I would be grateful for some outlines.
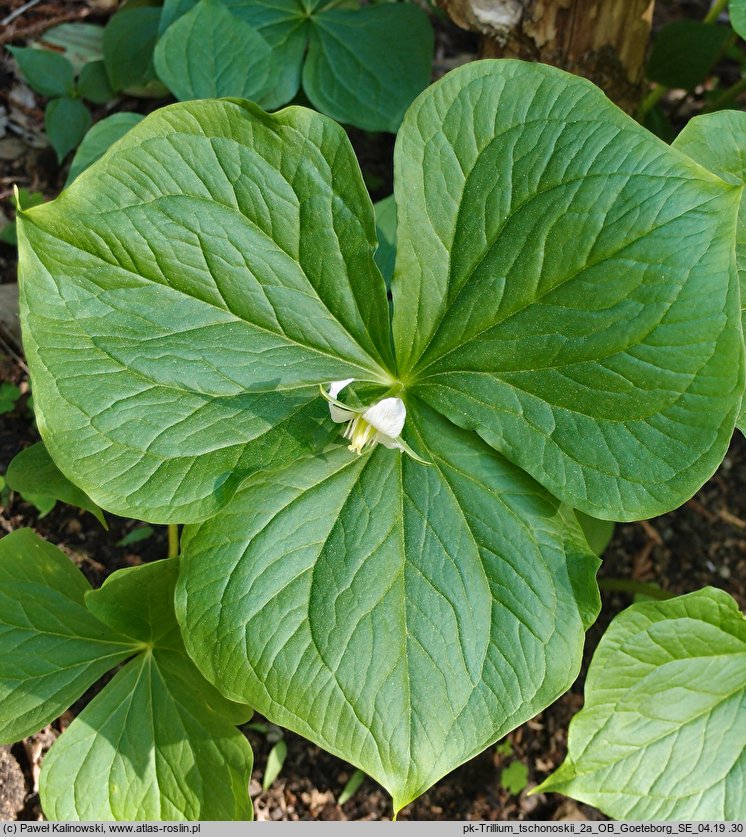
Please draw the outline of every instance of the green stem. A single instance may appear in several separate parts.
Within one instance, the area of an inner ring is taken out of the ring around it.
[[[669,88],[663,85],[656,83],[643,100],[640,105],[637,112],[637,120],[642,123],[646,116],[663,97],[668,92]]]
[[[179,556],[179,531],[178,524],[168,524],[168,558],[174,558]]]
[[[725,107],[731,103],[742,93],[746,90],[746,76],[741,80],[725,90],[719,96],[712,100],[702,108],[702,113],[707,113],[719,110]]]
[[[703,19],[703,23],[708,24],[716,22],[720,14],[725,8],[729,0],[716,0],[707,15]]]
[[[660,588],[656,585],[627,579],[610,578],[610,579],[603,578],[598,580],[600,589],[609,592],[624,592],[633,595],[640,594],[658,600],[667,600],[675,597],[675,594]]]

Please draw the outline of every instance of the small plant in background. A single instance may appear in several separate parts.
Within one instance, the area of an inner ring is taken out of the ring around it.
[[[253,811],[247,790],[253,759],[248,741],[234,726],[248,720],[252,710],[224,699],[199,673],[184,651],[173,609],[173,590],[177,575],[177,561],[166,560],[114,572],[100,589],[94,591],[66,555],[27,530],[18,530],[0,541],[0,742],[13,742],[53,721],[111,668],[123,666],[56,741],[43,763],[39,789],[47,817],[59,820],[82,818],[93,820],[248,819]]]
[[[659,103],[672,88],[686,93],[673,110],[675,114],[682,108],[695,88],[706,85],[703,113],[713,112],[731,106],[746,88],[746,75],[725,89],[719,86],[718,79],[711,74],[720,59],[727,57],[746,74],[746,53],[741,40],[746,34],[745,0],[717,0],[702,21],[688,20],[677,20],[662,27],[655,37],[646,69],[646,77],[655,84],[640,106],[638,117],[651,130],[668,142],[673,141],[677,131]],[[727,9],[729,14],[731,26],[722,20]]]
[[[47,134],[60,162],[79,144],[91,124],[92,116],[83,99],[96,103],[105,103],[114,96],[102,61],[92,61],[84,65],[77,75],[71,61],[62,54],[49,50],[30,47],[8,47],[18,64],[22,74],[32,89],[49,99],[45,111],[45,126]]]
[[[0,385],[0,415],[12,412],[15,408],[18,401],[21,396],[21,391],[19,387],[7,382],[2,382]]]
[[[112,88],[117,92],[125,92],[131,95],[147,97],[162,97],[168,92],[156,76],[153,60],[153,54],[159,31],[161,8],[157,5],[130,0],[110,19],[104,30],[102,47],[104,64]]]
[[[396,131],[409,104],[429,84],[433,52],[433,32],[426,13],[412,3],[388,3],[364,5],[317,0],[165,0],[160,23],[160,36],[155,52],[155,70],[179,100],[235,95],[252,99],[269,110],[291,102],[301,87],[314,107],[338,121],[373,131]]]

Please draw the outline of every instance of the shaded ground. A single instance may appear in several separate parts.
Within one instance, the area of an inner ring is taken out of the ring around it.
[[[709,584],[724,588],[746,607],[746,442],[738,433],[719,472],[683,508],[654,520],[619,526],[605,556],[599,578],[652,582],[676,594],[689,592]],[[583,673],[571,690],[550,708],[508,736],[510,747],[491,748],[450,774],[400,814],[401,819],[571,819],[602,817],[593,809],[555,795],[527,796],[526,792],[556,768],[565,756],[568,721],[582,705]],[[289,751],[282,773],[268,792],[260,788],[271,743],[264,734],[247,731],[255,752],[256,767],[250,790],[259,819],[385,819],[392,815],[388,795],[369,778],[343,808],[335,803],[353,769],[298,736],[284,732]],[[107,533],[91,516],[60,504],[45,517],[19,497],[7,492],[0,496],[0,535],[28,525],[65,551],[96,586],[113,570],[164,557],[166,550],[166,528],[157,526],[151,538],[125,547],[116,544],[139,524],[109,515],[110,529]],[[42,192],[50,199],[59,192],[65,176],[43,138],[43,103],[16,76],[8,55],[0,55],[0,206],[11,216],[7,201],[13,183]],[[74,714],[68,713],[51,727],[11,748],[0,747],[0,818],[38,819],[41,815],[36,786],[41,757]],[[24,393],[12,413],[0,416],[0,476],[18,451],[37,440],[28,398],[28,383],[18,348],[0,341],[0,382],[15,383]],[[38,3],[0,30],[0,45],[40,36],[49,26],[72,19],[104,22],[113,4],[107,0],[70,2],[54,0]],[[352,137],[370,191],[376,199],[391,193],[393,137],[353,131]],[[436,60],[438,73],[474,56],[477,47],[471,36],[440,24]],[[599,621],[589,633],[584,668],[612,616],[631,602],[631,594],[603,592],[604,608]],[[700,19],[709,4],[700,0],[659,0],[658,22],[684,15]],[[528,785],[516,795],[501,786],[501,772],[517,760],[528,768]],[[15,281],[15,249],[0,243],[0,283]],[[672,118],[680,125],[698,108],[696,97],[682,106],[674,96],[665,103]],[[119,99],[116,110],[151,110],[157,103]],[[0,4],[0,21],[24,3],[14,0]],[[735,70],[726,62],[720,72],[727,81]],[[103,116],[110,109],[104,105],[94,116]]]

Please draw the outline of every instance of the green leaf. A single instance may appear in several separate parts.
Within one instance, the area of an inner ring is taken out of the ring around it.
[[[58,53],[49,50],[17,47],[7,47],[13,55],[25,79],[32,88],[43,96],[49,97],[68,96],[73,92],[73,67],[69,60]]]
[[[33,192],[22,188],[18,190],[17,202],[19,207],[28,208],[39,205],[46,200],[42,192]],[[17,246],[16,224],[14,219],[0,230],[0,241],[13,246]],[[14,204],[14,209],[19,208]]]
[[[289,102],[298,92],[302,73],[305,92],[316,107],[336,119],[365,129],[396,131],[406,107],[429,83],[433,48],[433,34],[427,15],[412,3],[402,3],[356,9],[325,8],[321,2],[305,4],[295,0],[222,0],[233,18],[245,22],[272,47],[270,89],[263,89],[261,100],[269,109]],[[186,16],[194,14],[195,0],[165,0],[161,26],[168,37]],[[172,78],[187,71],[196,78],[201,78],[200,62],[179,46],[179,40],[174,33]],[[209,65],[227,61],[221,52],[226,38],[213,37],[196,46],[199,53]],[[244,50],[243,59],[237,50],[231,75],[248,74],[248,50]],[[228,29],[228,19],[214,25],[205,17],[205,29],[215,26],[222,32]]]
[[[166,560],[119,570],[110,576],[101,588],[87,592],[85,598],[86,606],[99,620],[118,633],[126,635],[147,645],[179,651],[183,648],[174,614],[173,592],[178,574],[178,564],[176,560]]]
[[[247,790],[252,764],[251,746],[234,725],[249,719],[252,710],[227,701],[197,673],[183,650],[173,612],[173,590],[178,564],[173,559],[116,572],[100,590],[87,593],[85,602],[112,629],[122,628],[147,643],[146,650],[126,665],[59,738],[44,761],[40,782],[41,799],[46,816],[58,820],[205,820],[250,819],[252,812]]]
[[[746,330],[746,203],[743,199],[743,188],[746,182],[746,114],[735,111],[722,111],[696,117],[689,122],[674,143],[675,147],[729,183],[739,186],[741,190],[735,246],[736,259],[739,276],[742,324]],[[742,405],[737,426],[746,434],[746,405]]]
[[[263,779],[262,786],[265,791],[268,790],[279,776],[285,761],[287,754],[287,745],[283,738],[272,747],[268,756]]]
[[[82,69],[77,84],[79,94],[84,98],[95,103],[103,104],[114,98],[114,93],[109,80],[103,60],[88,62]]]
[[[341,807],[354,796],[362,784],[365,778],[365,774],[361,770],[357,769],[353,773],[345,785],[336,803]]]
[[[613,536],[615,525],[613,522],[594,518],[580,511],[576,511],[576,516],[586,538],[591,548],[595,554],[601,556],[605,550]]]
[[[195,7],[200,0],[164,0],[159,25],[159,35],[163,35],[168,28],[177,20]]]
[[[396,230],[397,226],[396,215],[396,205],[393,194],[375,204],[374,207],[376,223],[376,233],[378,241],[378,247],[375,254],[375,260],[388,286],[390,286],[394,271],[396,252]]]
[[[746,815],[746,623],[734,600],[722,590],[707,588],[666,602],[647,602],[633,605],[614,619],[594,655],[586,680],[584,707],[570,725],[567,760],[536,791],[558,791],[595,806],[611,817],[630,820],[742,820]]]
[[[507,767],[502,769],[500,775],[500,783],[501,787],[513,795],[518,795],[526,786],[528,782],[528,769],[527,765],[519,761],[514,761]]]
[[[144,119],[55,201],[21,215],[21,313],[42,438],[58,466],[103,508],[154,522],[197,520],[215,513],[245,476],[321,449],[336,432],[318,395],[317,383],[352,377],[384,384],[390,380],[386,288],[372,258],[376,245],[372,207],[346,134],[334,123],[308,110],[292,108],[270,118],[251,104],[223,101],[176,105]],[[124,181],[117,172],[124,166],[133,176]]]
[[[27,497],[31,495],[39,495],[66,503],[90,512],[100,521],[104,528],[108,528],[102,510],[86,494],[63,475],[52,460],[42,442],[38,442],[17,454],[9,465],[6,476],[9,487]]]
[[[248,482],[216,518],[185,530],[176,608],[189,653],[203,671],[228,697],[248,703],[276,723],[299,732],[373,776],[392,793],[397,811],[440,777],[542,709],[568,688],[579,669],[584,632],[599,609],[594,575],[599,561],[590,553],[573,517],[539,486],[470,433],[461,431],[420,403],[409,402],[408,443],[434,464],[430,467],[380,448],[367,457],[355,457],[343,448]]]
[[[393,326],[401,379],[405,385],[461,427],[472,429],[565,502],[601,519],[629,520],[658,514],[682,503],[712,474],[726,451],[744,384],[737,290],[732,254],[739,192],[658,141],[610,103],[595,86],[552,68],[510,61],[484,61],[461,67],[428,89],[410,109],[397,139],[395,169],[398,227]]]
[[[57,155],[58,161],[62,162],[66,155],[80,143],[91,124],[91,114],[81,100],[64,97],[51,100],[45,110],[45,129],[49,139]]]
[[[660,29],[654,41],[647,68],[647,75],[650,80],[670,87],[690,90],[703,82],[712,70],[731,34],[728,27],[691,20],[679,20],[667,24]]]
[[[110,83],[115,92],[144,85],[156,77],[153,62],[153,53],[158,37],[160,14],[161,10],[157,7],[139,7],[121,10],[110,19],[104,31],[103,42],[103,55]]]
[[[80,73],[84,66],[90,62],[97,61],[103,58],[103,39],[104,27],[93,23],[64,23],[47,30],[43,34],[41,44],[61,49],[64,55],[71,63],[76,74]]]
[[[16,386],[7,382],[0,382],[0,415],[12,412],[15,408],[17,402],[21,395],[20,389]]]
[[[263,101],[268,110],[278,107],[293,99],[300,88],[302,68],[308,44],[309,30],[308,16],[302,5],[295,0],[271,0],[267,2],[256,2],[252,0],[223,0],[223,4],[231,13],[233,17],[248,25],[272,47],[272,89],[264,92]],[[165,0],[161,19],[161,34],[197,5],[197,0]],[[219,53],[211,60],[220,60]]]
[[[116,546],[121,547],[128,546],[132,544],[140,542],[149,538],[154,534],[154,530],[151,526],[143,525],[135,528],[128,533],[122,538],[116,542]]]
[[[202,0],[194,8],[174,23],[160,39],[155,50],[155,68],[159,77],[180,100],[231,96],[247,98],[262,104],[275,70],[271,62],[271,49],[261,36],[257,34],[251,26],[232,15],[219,0]]]
[[[137,113],[123,112],[118,112],[101,120],[91,127],[80,144],[72,161],[66,184],[67,187],[83,171],[91,165],[98,159],[118,140],[143,119],[143,116]]]
[[[733,28],[742,38],[746,38],[746,0],[729,0],[728,8],[731,24]]]
[[[85,609],[84,596],[89,587],[84,577],[64,554],[26,529],[7,535],[0,540],[0,742],[12,743],[38,730],[60,715],[102,675],[115,665],[133,654],[137,647],[128,639],[109,630]]]
[[[314,15],[308,54],[303,73],[303,87],[313,105],[337,120],[367,130],[396,132],[407,108],[430,81],[433,50],[433,33],[427,14],[412,3],[394,3],[351,10],[335,9]]]

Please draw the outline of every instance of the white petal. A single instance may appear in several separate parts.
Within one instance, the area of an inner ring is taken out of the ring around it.
[[[397,449],[402,450],[401,446],[398,440],[394,438],[391,438],[379,432],[376,435],[376,443],[381,443],[385,447],[389,449]]]
[[[355,417],[356,413],[348,410],[343,409],[335,405],[330,403],[329,406],[330,415],[333,421],[337,423],[341,423],[349,421]]]
[[[397,438],[403,429],[406,417],[406,408],[401,398],[391,397],[382,400],[368,408],[363,414],[363,419],[382,434],[391,438]]]
[[[347,380],[338,381],[330,383],[328,393],[331,398],[336,398],[341,390],[354,381],[354,379],[345,379]]]

